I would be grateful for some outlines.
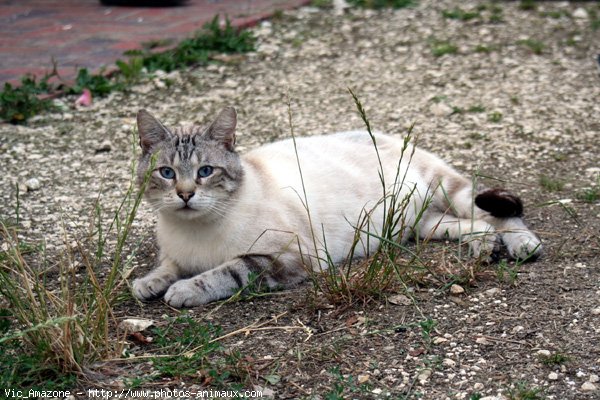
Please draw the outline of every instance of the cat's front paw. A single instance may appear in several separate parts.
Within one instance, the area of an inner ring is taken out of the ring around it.
[[[493,233],[489,233],[484,233],[473,234],[468,240],[470,252],[474,258],[479,258],[485,260],[490,260],[493,256],[499,249],[499,239],[497,235]]]
[[[192,278],[190,279],[180,280],[169,287],[164,297],[165,302],[171,306],[177,308],[182,308],[198,306],[210,302],[211,300],[208,293],[203,289],[203,285],[195,283],[197,278]]]
[[[534,261],[542,254],[542,245],[540,240],[536,235],[531,232],[511,232],[509,233],[505,233],[502,238],[510,255],[514,259],[524,261]]]
[[[172,284],[173,280],[166,277],[146,276],[146,277],[134,280],[132,286],[132,290],[135,297],[143,301],[146,301],[156,299],[162,296]]]

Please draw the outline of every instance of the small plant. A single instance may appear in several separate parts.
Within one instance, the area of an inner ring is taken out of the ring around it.
[[[517,41],[517,44],[524,46],[530,49],[532,53],[537,54],[535,55],[540,55],[543,53],[545,46],[543,42],[533,39],[525,39]]]
[[[600,199],[600,186],[596,186],[592,187],[586,188],[577,194],[578,199],[586,203],[594,203],[599,201]]]
[[[432,54],[436,57],[440,57],[449,54],[454,54],[458,53],[458,47],[447,40],[433,40],[431,43],[431,48]]]
[[[542,188],[549,192],[558,192],[563,190],[565,185],[565,182],[557,178],[553,178],[545,175],[540,176],[540,184]]]
[[[512,387],[507,390],[507,396],[509,400],[543,400],[546,398],[542,393],[542,388],[530,388],[527,382],[518,382]]]
[[[143,59],[140,57],[133,56],[126,62],[121,60],[117,60],[116,64],[122,77],[124,78],[126,83],[130,85],[140,80],[142,75],[144,66]]]
[[[519,7],[521,10],[532,11],[532,10],[536,10],[537,6],[535,0],[521,0]]]
[[[473,113],[482,113],[486,111],[485,107],[481,105],[473,105],[467,109],[468,112]]]
[[[333,7],[333,0],[312,0],[310,5],[317,8],[328,9]]]
[[[518,277],[518,274],[520,270],[520,264],[516,263],[514,266],[510,266],[506,260],[502,259],[496,267],[496,274],[498,281],[507,283],[513,285],[516,281]]]
[[[7,245],[0,258],[0,293],[11,312],[10,321],[14,327],[0,337],[0,363],[17,358],[19,362],[10,361],[12,367],[4,370],[2,380],[21,387],[33,387],[50,382],[63,382],[83,374],[86,368],[96,361],[120,355],[123,349],[123,333],[114,320],[113,308],[122,296],[126,283],[127,270],[132,268],[135,246],[125,258],[125,249],[142,196],[150,176],[150,171],[145,177],[139,190],[135,189],[135,168],[132,164],[130,186],[118,208],[107,221],[103,219],[101,205],[96,203],[88,237],[76,241],[76,248],[67,246],[58,263],[58,276],[51,279],[60,285],[54,291],[46,286],[51,268],[44,264],[45,256],[36,257],[43,265],[33,266],[22,251],[23,247],[15,228],[0,222],[0,239]],[[79,277],[73,264],[80,259],[86,270],[84,277]],[[107,242],[108,236],[116,242],[109,253]],[[102,279],[97,271],[102,271]]]
[[[549,355],[540,354],[539,353],[538,358],[542,364],[549,366],[561,365],[569,361],[571,359],[568,355],[560,353],[556,352],[558,353],[552,353]]]
[[[469,400],[479,400],[483,398],[483,395],[477,392],[474,393],[473,393],[469,396]]]
[[[431,342],[431,336],[433,332],[433,330],[437,324],[437,322],[431,318],[427,318],[427,319],[419,322],[419,325],[421,329],[421,333],[422,337],[427,343]]]
[[[488,119],[490,122],[497,123],[501,121],[503,117],[503,115],[501,112],[495,111],[488,114]]]
[[[374,9],[392,8],[397,9],[404,8],[416,5],[416,0],[347,0],[347,3],[355,7]]]
[[[454,19],[462,21],[468,21],[480,17],[480,11],[466,11],[459,8],[455,8],[451,10],[443,10],[442,13],[443,17],[449,19]]]
[[[49,93],[53,88],[49,82],[50,78],[57,76],[55,72],[47,73],[38,83],[34,76],[27,75],[22,78],[20,86],[14,87],[9,83],[5,83],[4,88],[0,93],[0,119],[4,120],[11,123],[21,123],[45,110],[49,110],[53,108],[51,100],[41,98],[40,94]]]

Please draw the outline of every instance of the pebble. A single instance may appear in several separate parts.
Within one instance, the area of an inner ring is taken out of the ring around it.
[[[29,191],[33,191],[37,190],[41,188],[41,184],[38,178],[31,178],[26,181],[25,184],[28,190]]]
[[[439,117],[446,116],[450,115],[453,111],[453,109],[447,105],[442,103],[434,103],[430,108],[430,112],[434,115]]]
[[[581,390],[585,392],[592,392],[597,390],[597,386],[594,383],[587,381],[583,383],[581,387]]]
[[[462,294],[466,291],[465,290],[462,286],[455,284],[453,284],[450,288],[450,290],[451,294],[456,295]]]
[[[358,375],[357,380],[359,384],[363,384],[369,381],[369,375],[363,374],[362,375]]]
[[[592,316],[593,315],[600,315],[600,307],[597,307],[593,309],[591,311]]]
[[[580,7],[575,10],[572,15],[574,18],[581,19],[587,19],[588,17],[588,13],[585,9]]]
[[[536,355],[541,356],[548,357],[552,354],[551,353],[549,350],[541,349],[543,350],[538,350],[536,353]]]
[[[112,145],[110,141],[108,140],[104,140],[100,145],[96,147],[95,152],[98,153],[108,152],[112,150]]]
[[[428,380],[432,373],[432,370],[428,368],[424,369],[417,375],[417,380],[422,384],[426,382]]]
[[[548,380],[554,381],[558,379],[558,374],[555,372],[550,372],[548,375]]]
[[[479,382],[478,382],[474,384],[473,389],[476,391],[480,391],[484,389],[484,384],[483,384]]]
[[[140,332],[146,329],[154,324],[153,320],[133,318],[123,320],[120,324],[121,328],[129,332]]]
[[[596,383],[600,381],[600,377],[598,375],[594,374],[591,374],[589,378],[589,382]]]
[[[484,292],[485,295],[489,297],[492,297],[501,293],[501,289],[499,288],[492,288],[485,291]]]
[[[451,368],[456,366],[456,362],[454,360],[446,358],[442,361],[442,365],[446,366],[447,367]]]
[[[398,295],[393,295],[388,298],[388,300],[391,304],[398,305],[410,305],[412,304],[412,300],[407,296],[402,294],[396,294]]]

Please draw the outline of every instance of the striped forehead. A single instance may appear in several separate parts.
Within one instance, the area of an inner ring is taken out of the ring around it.
[[[175,151],[172,162],[175,166],[180,165],[184,166],[198,162],[198,157],[196,153],[198,139],[203,130],[202,128],[195,126],[189,126],[185,127],[180,127],[174,130],[173,133],[175,137],[174,142]]]

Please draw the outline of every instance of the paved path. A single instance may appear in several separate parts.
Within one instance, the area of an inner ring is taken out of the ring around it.
[[[74,77],[77,68],[86,67],[93,70],[112,65],[126,50],[139,48],[141,43],[156,39],[181,39],[189,36],[217,14],[227,15],[235,26],[247,26],[267,17],[277,10],[289,9],[307,3],[307,0],[188,0],[185,6],[156,8],[108,7],[101,5],[99,0],[0,0],[0,82],[18,82],[22,74],[31,73],[40,76],[52,68],[52,58],[56,61],[60,75],[67,80]]]

